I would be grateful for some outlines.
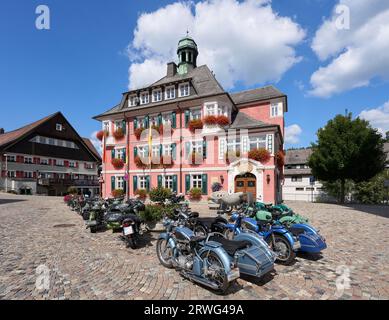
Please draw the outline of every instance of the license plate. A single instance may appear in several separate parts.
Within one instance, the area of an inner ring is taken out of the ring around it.
[[[125,235],[129,235],[134,233],[133,227],[131,226],[127,227],[124,227],[123,230]]]

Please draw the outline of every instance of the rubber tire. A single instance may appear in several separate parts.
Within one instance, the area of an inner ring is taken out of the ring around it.
[[[90,228],[90,232],[92,233],[96,233],[97,230],[95,226],[91,226]]]
[[[276,262],[283,265],[290,265],[294,260],[296,256],[296,251],[295,253],[290,243],[284,236],[276,234],[274,234],[275,240],[279,239],[283,242],[285,243],[288,248],[289,254],[286,260],[279,260],[277,257]],[[267,241],[273,251],[273,248],[272,237],[270,235]]]
[[[164,261],[161,257],[160,246],[162,242],[166,242],[166,240],[164,239],[158,239],[156,246],[157,256],[161,264],[165,267],[171,269],[173,268],[173,262],[171,261],[168,263]]]
[[[197,232],[199,232],[200,231],[202,235],[207,236],[208,232],[206,228],[202,225],[201,224],[197,224],[194,228],[194,232],[197,236]]]
[[[126,241],[129,247],[133,248],[131,249],[136,249],[137,247],[137,242],[135,241],[134,240],[132,237],[126,237]]]

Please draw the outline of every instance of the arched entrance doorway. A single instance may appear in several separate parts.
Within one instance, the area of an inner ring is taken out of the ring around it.
[[[244,173],[246,174],[237,175],[235,178],[235,192],[251,192],[255,199],[257,194],[256,185],[257,185],[256,181],[256,177],[254,174],[250,173]]]

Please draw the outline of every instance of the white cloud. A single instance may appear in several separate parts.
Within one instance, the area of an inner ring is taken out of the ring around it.
[[[102,154],[102,150],[101,141],[96,138],[96,135],[98,131],[94,131],[90,136],[90,140],[96,149],[100,154],[100,155]]]
[[[342,92],[369,85],[372,79],[379,78],[386,80],[389,78],[389,60],[387,52],[389,51],[389,1],[375,0],[340,0],[338,4],[347,6],[350,10],[350,29],[338,29],[336,26],[339,16],[335,11],[336,5],[331,17],[325,21],[317,31],[312,43],[312,48],[320,60],[325,61],[329,60],[328,64],[320,68],[312,74],[310,82],[312,86],[311,95],[321,97],[329,97]]]
[[[199,48],[198,65],[207,64],[214,72],[219,80],[226,89],[233,88],[239,80],[246,86],[273,81],[278,81],[284,73],[300,60],[295,51],[294,47],[304,39],[305,33],[298,24],[288,17],[283,17],[272,11],[271,0],[248,0],[244,1],[228,0],[211,0],[196,3],[188,2],[178,2],[168,5],[153,12],[141,14],[137,22],[133,40],[128,47],[129,57],[133,63],[129,69],[129,87],[133,88],[149,84],[165,75],[166,71],[166,62],[176,61],[176,51],[178,40],[184,36],[187,29],[197,43]]]
[[[299,137],[302,132],[302,130],[300,126],[296,124],[292,124],[292,125],[285,127],[285,143],[291,144],[295,144],[299,142]]]
[[[389,131],[389,101],[383,105],[377,108],[367,109],[363,110],[359,115],[360,118],[369,121],[371,125],[375,128],[377,128],[380,133],[384,136],[387,131]]]

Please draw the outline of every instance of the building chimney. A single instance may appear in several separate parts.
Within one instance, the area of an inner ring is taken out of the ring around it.
[[[177,65],[173,62],[169,62],[167,65],[167,77],[169,77],[174,76],[177,72]]]
[[[4,134],[5,132],[4,128],[0,128],[0,134]]]

